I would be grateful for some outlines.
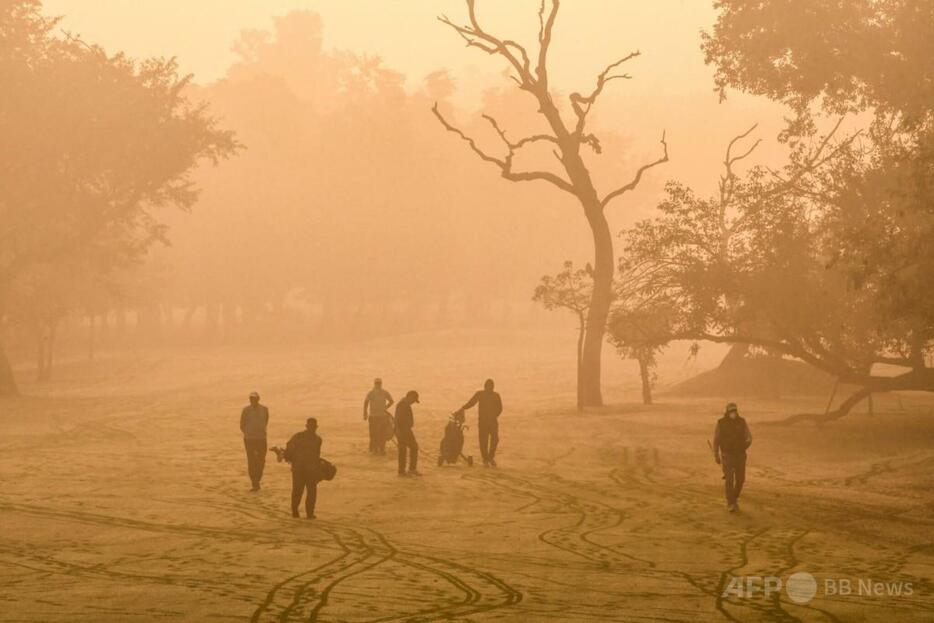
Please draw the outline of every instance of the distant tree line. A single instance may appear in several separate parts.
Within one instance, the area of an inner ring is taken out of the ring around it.
[[[70,311],[112,305],[121,275],[139,262],[153,244],[164,240],[165,230],[158,217],[162,209],[189,209],[198,197],[191,173],[201,160],[217,161],[235,152],[236,143],[231,132],[222,129],[204,106],[190,101],[186,95],[189,77],[179,75],[174,60],[154,59],[136,62],[121,54],[107,55],[101,48],[59,30],[57,19],[44,17],[38,0],[19,0],[0,3],[0,83],[4,84],[0,114],[0,318],[31,324],[40,345],[38,359],[41,375],[47,374],[58,323]],[[0,395],[16,393],[17,388],[5,350],[0,342]]]

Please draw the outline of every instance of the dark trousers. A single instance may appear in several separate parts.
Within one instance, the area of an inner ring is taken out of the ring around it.
[[[375,415],[371,414],[368,419],[369,425],[369,440],[370,438],[369,451],[372,453],[381,454],[385,454],[385,440],[384,433],[386,425],[386,415],[382,414]]]
[[[244,438],[244,442],[247,458],[249,477],[254,486],[258,486],[263,475],[265,461],[265,457],[267,450],[267,442],[265,438],[255,439]]]
[[[292,470],[292,487],[291,506],[293,514],[297,514],[303,495],[305,495],[305,508],[307,516],[314,516],[317,494],[318,475],[313,471],[304,469]]]
[[[721,461],[724,477],[725,496],[727,503],[731,505],[737,502],[743,486],[745,478],[746,452],[733,453],[721,452]]]
[[[481,456],[484,464],[494,461],[499,439],[498,432],[498,422],[495,420],[491,422],[479,422],[478,431],[479,429],[479,444]]]
[[[405,473],[406,469],[406,455],[408,450],[409,460],[409,471],[414,471],[417,467],[418,452],[419,448],[412,429],[402,429],[396,431],[396,435],[398,446],[398,470],[400,474]]]

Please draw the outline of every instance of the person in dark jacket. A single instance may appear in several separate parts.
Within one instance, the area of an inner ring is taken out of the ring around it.
[[[303,495],[305,495],[305,507],[307,519],[314,519],[317,494],[317,485],[321,478],[320,473],[321,451],[322,440],[317,434],[317,418],[309,417],[306,422],[306,430],[297,433],[288,441],[284,453],[284,458],[290,462],[292,471],[292,484],[291,507],[293,517],[299,517],[299,508]]]
[[[418,452],[419,448],[413,432],[414,424],[414,417],[411,404],[419,402],[419,395],[417,391],[411,390],[396,404],[395,417],[395,430],[398,447],[398,476],[418,476],[417,466]],[[409,456],[408,471],[406,471],[406,458],[407,452]]]
[[[727,507],[730,512],[739,511],[738,500],[745,479],[746,451],[752,442],[752,436],[745,419],[739,416],[737,405],[731,402],[727,405],[724,416],[717,421],[712,448],[716,462],[722,466]]]
[[[498,429],[498,418],[502,412],[502,403],[500,395],[494,391],[494,383],[493,379],[487,379],[484,384],[484,389],[475,393],[473,397],[462,407],[460,411],[465,411],[478,404],[478,426],[480,451],[484,466],[489,467],[496,467],[495,456],[499,440]]]
[[[244,444],[247,456],[248,472],[252,485],[251,491],[255,492],[260,489],[260,484],[263,474],[267,449],[267,435],[266,431],[269,419],[269,412],[267,407],[259,403],[260,397],[258,393],[254,391],[249,396],[250,404],[242,409],[240,421],[240,428],[244,438]]]

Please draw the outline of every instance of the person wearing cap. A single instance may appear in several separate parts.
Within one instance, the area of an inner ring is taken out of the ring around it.
[[[317,434],[317,419],[310,416],[306,421],[306,429],[296,434],[288,441],[284,453],[284,458],[291,464],[292,478],[291,510],[293,517],[300,518],[299,507],[304,494],[306,515],[306,519],[314,519],[317,496],[317,486],[320,479],[321,448],[322,440]]]
[[[738,500],[745,479],[746,451],[752,442],[752,436],[746,420],[739,415],[737,405],[731,402],[727,404],[724,415],[717,421],[712,447],[715,461],[722,466],[727,507],[730,512],[739,511]]]
[[[414,417],[412,407],[412,403],[419,403],[419,395],[417,391],[411,389],[396,405],[395,416],[396,436],[398,447],[398,476],[417,476],[418,445],[413,432],[414,424]],[[408,471],[406,471],[406,456],[407,452],[409,456]]]
[[[382,386],[382,378],[375,378],[373,387],[368,393],[364,402],[363,419],[369,422],[369,453],[374,454],[385,454],[385,447],[386,439],[384,435],[388,417],[388,410],[394,403],[394,399]]]
[[[478,423],[480,452],[485,467],[496,467],[495,456],[499,440],[498,433],[498,418],[502,411],[502,401],[500,395],[494,391],[494,383],[493,379],[487,379],[484,384],[484,389],[476,392],[470,400],[461,407],[460,411],[465,411],[476,405],[478,406]]]
[[[249,396],[249,405],[242,409],[240,421],[240,428],[244,438],[244,444],[247,456],[248,472],[252,485],[251,491],[258,491],[263,474],[267,447],[267,436],[266,431],[269,419],[269,412],[267,407],[259,403],[260,397],[258,393],[254,391]]]

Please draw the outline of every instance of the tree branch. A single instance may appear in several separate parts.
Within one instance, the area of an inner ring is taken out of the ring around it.
[[[554,173],[543,171],[513,171],[512,167],[516,144],[510,143],[494,118],[488,115],[483,115],[491,124],[496,132],[507,146],[508,152],[504,159],[486,153],[477,145],[475,140],[456,127],[451,124],[443,117],[436,102],[431,110],[447,131],[454,133],[467,143],[470,147],[482,160],[496,165],[500,169],[502,178],[512,181],[546,181],[569,193],[574,194],[574,189],[571,184]]]
[[[466,41],[468,46],[478,48],[490,54],[499,54],[511,64],[520,77],[516,80],[521,88],[531,90],[536,83],[531,73],[529,57],[524,47],[512,40],[502,40],[484,31],[480,25],[476,13],[475,0],[466,0],[470,24],[466,26],[457,25],[444,15],[438,17],[438,20],[452,28]],[[513,50],[519,54],[519,59]]]
[[[612,71],[624,63],[640,55],[640,51],[635,51],[609,65],[598,75],[596,85],[594,89],[588,96],[584,96],[577,92],[571,93],[569,97],[572,107],[578,119],[575,130],[575,135],[582,136],[586,122],[586,118],[597,98],[602,92],[605,85],[610,81],[616,79],[631,79],[630,75],[624,73],[611,75]]]
[[[690,339],[732,344],[738,343],[755,345],[773,349],[804,361],[817,368],[843,380],[852,381],[857,378],[849,368],[840,369],[791,344],[781,341],[753,336],[735,335],[720,335],[708,333],[704,331],[685,331],[674,334],[671,339]],[[858,380],[854,381],[859,384]]]
[[[505,132],[500,127],[497,121],[491,116],[486,113],[481,116],[490,123],[494,130],[500,137],[503,142],[512,153],[524,146],[539,141],[543,141],[558,144],[557,138],[553,136],[544,134],[535,135],[523,138],[514,143],[507,139]]]
[[[735,229],[734,225],[728,226],[726,222],[727,209],[733,199],[737,177],[733,170],[733,164],[749,156],[757,147],[761,143],[761,139],[757,139],[748,150],[738,156],[732,156],[732,150],[736,143],[750,135],[757,127],[757,122],[746,131],[734,137],[728,144],[723,162],[725,174],[720,177],[719,188],[720,197],[719,204],[719,212],[721,236],[721,252],[726,252],[725,246]]]
[[[873,393],[873,390],[867,387],[863,387],[855,392],[842,403],[836,410],[827,412],[822,414],[810,413],[800,413],[781,420],[767,423],[773,425],[787,425],[802,421],[813,421],[817,423],[822,423],[838,419],[848,414],[854,407]]]
[[[613,199],[623,194],[636,188],[640,182],[644,173],[650,169],[661,164],[668,162],[669,158],[668,149],[664,130],[660,142],[663,148],[663,155],[658,159],[639,168],[634,177],[629,183],[609,193],[601,202],[601,207],[605,208]]]
[[[541,0],[539,15],[540,26],[539,35],[539,52],[536,73],[539,82],[543,89],[547,91],[548,78],[547,75],[547,55],[552,38],[552,32],[559,8],[560,0],[552,0],[551,7],[547,20],[544,17],[546,0]]]
[[[753,145],[745,152],[739,156],[731,156],[732,149],[735,144],[746,137],[757,128],[758,123],[755,123],[745,132],[733,138],[729,143],[727,147],[724,163],[729,174],[731,171],[732,164],[749,156],[756,148],[760,144],[762,139],[757,139]]]

